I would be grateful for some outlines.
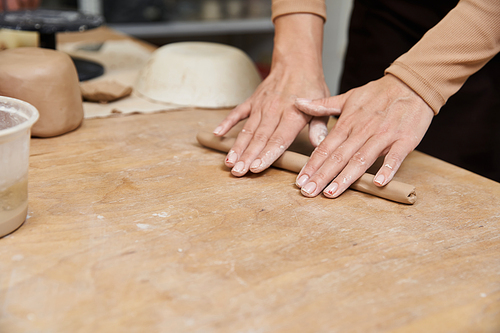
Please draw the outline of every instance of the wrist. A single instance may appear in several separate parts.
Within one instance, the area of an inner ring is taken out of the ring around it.
[[[292,66],[297,69],[302,68],[306,70],[322,70],[322,58],[323,28],[324,22],[322,18],[313,14],[298,13],[280,16],[275,21],[275,33],[273,55],[272,62],[274,66],[282,65],[286,67]]]

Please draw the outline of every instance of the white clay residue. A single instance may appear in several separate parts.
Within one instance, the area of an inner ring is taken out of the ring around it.
[[[139,229],[144,230],[150,229],[152,227],[148,224],[137,223],[136,225]]]
[[[11,260],[14,261],[20,261],[24,259],[24,256],[21,254],[17,254],[13,256],[12,256]]]
[[[353,178],[349,175],[345,176],[344,176],[342,180],[343,185],[344,184],[346,184]]]
[[[160,218],[165,218],[170,216],[170,214],[166,212],[162,212],[160,213],[156,213],[152,214],[153,216],[162,217]]]

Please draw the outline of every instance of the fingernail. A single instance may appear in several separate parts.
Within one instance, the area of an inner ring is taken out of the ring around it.
[[[214,134],[218,135],[222,130],[222,126],[218,126],[213,132]]]
[[[301,98],[297,98],[296,101],[298,103],[303,104],[307,104],[312,102],[312,100],[310,99]]]
[[[332,183],[325,189],[324,194],[328,197],[333,197],[338,188],[338,184],[336,183]]]
[[[244,167],[245,165],[243,161],[239,161],[233,168],[232,170],[235,172],[240,173],[244,170]]]
[[[319,135],[318,138],[318,145],[323,141],[325,141],[323,140],[327,137],[324,135]]]
[[[311,195],[315,190],[317,185],[313,182],[309,182],[303,187],[302,187],[301,191],[309,195]]]
[[[254,160],[250,167],[250,169],[258,169],[261,165],[262,163],[261,159],[258,159]]]
[[[383,185],[385,178],[382,174],[380,174],[376,176],[374,180],[374,182],[380,185]]]
[[[231,150],[228,154],[226,158],[226,163],[231,164],[231,165],[235,163],[236,161],[237,156],[235,152]]]
[[[296,184],[298,187],[302,187],[309,179],[310,178],[306,175],[303,175],[297,179]]]

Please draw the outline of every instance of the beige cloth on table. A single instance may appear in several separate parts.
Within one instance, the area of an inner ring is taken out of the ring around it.
[[[86,81],[85,84],[92,82],[115,82],[123,86],[133,87],[140,70],[150,58],[152,52],[134,41],[128,40],[113,40],[107,41],[102,44],[85,42],[63,43],[58,45],[58,49],[67,53],[73,56],[98,62],[104,66],[105,70],[104,75],[90,81]],[[148,100],[133,91],[128,97],[107,103],[99,103],[83,101],[84,115],[85,119],[107,117],[118,114],[149,113],[165,111],[181,110],[183,106],[159,103]]]

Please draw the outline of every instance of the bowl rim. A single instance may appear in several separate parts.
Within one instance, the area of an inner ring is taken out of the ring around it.
[[[6,137],[12,134],[20,132],[26,129],[30,129],[33,125],[39,118],[39,113],[37,109],[31,104],[22,100],[10,97],[4,96],[0,96],[0,103],[4,102],[5,103],[11,103],[15,108],[16,104],[20,105],[27,109],[32,111],[33,114],[23,122],[15,126],[0,130],[0,137]],[[0,111],[4,111],[1,108]]]

